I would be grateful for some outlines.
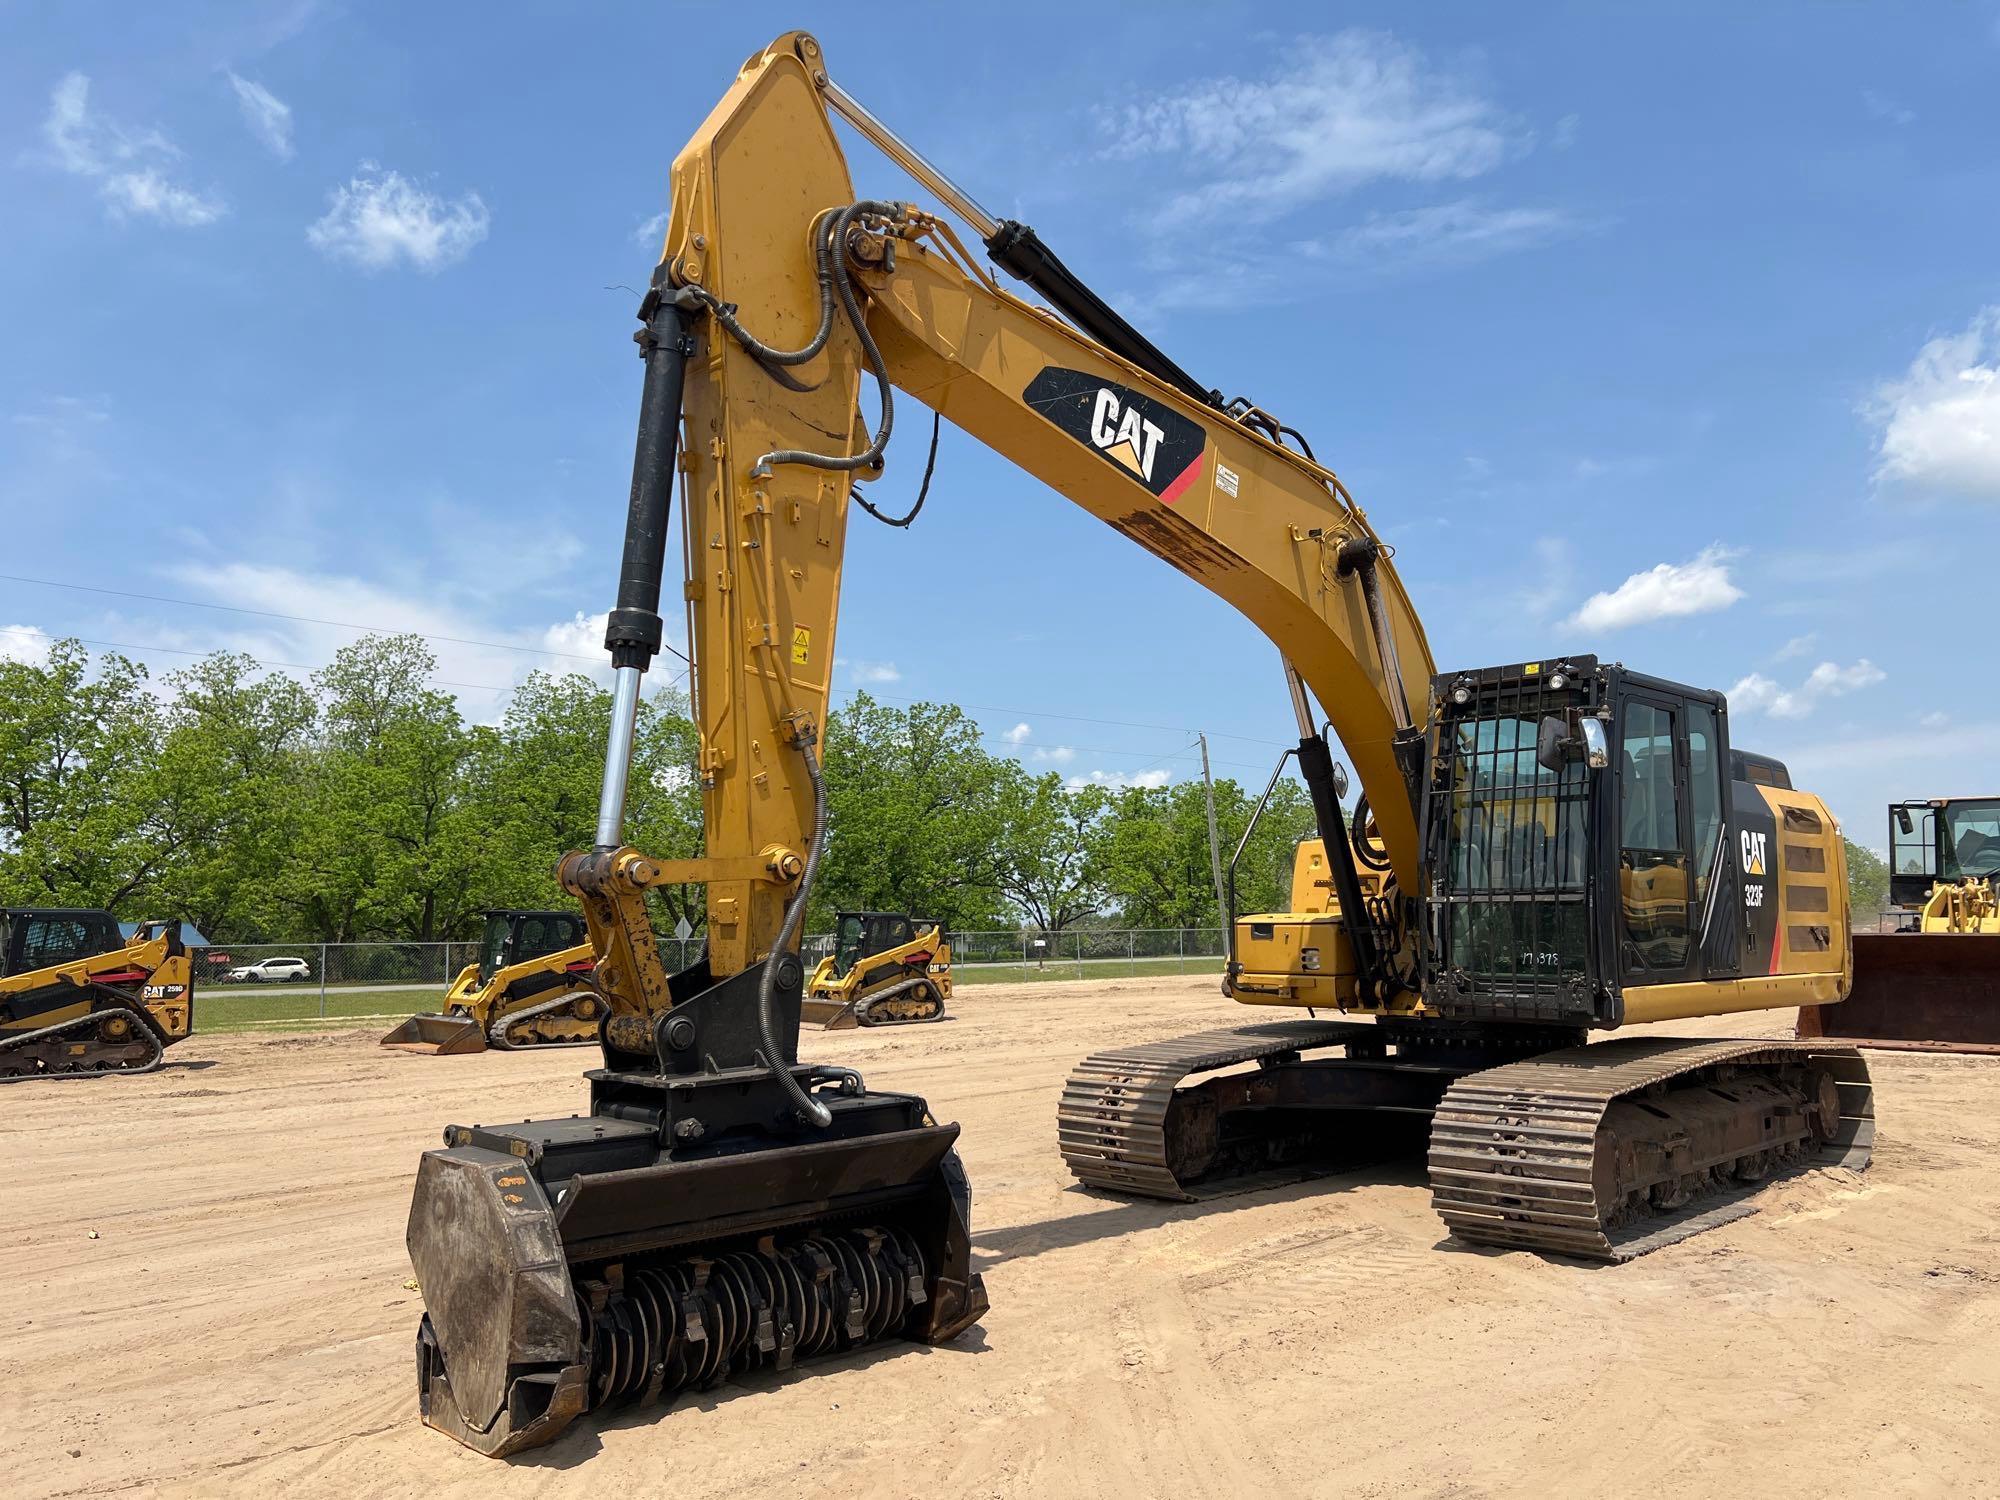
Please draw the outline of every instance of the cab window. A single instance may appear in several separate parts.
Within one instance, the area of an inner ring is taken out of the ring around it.
[[[1629,967],[1645,970],[1676,970],[1686,966],[1689,943],[1690,862],[1681,838],[1681,791],[1675,775],[1675,712],[1669,707],[1633,700],[1626,705],[1620,743],[1620,903]]]

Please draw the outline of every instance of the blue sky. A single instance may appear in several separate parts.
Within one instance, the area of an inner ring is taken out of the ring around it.
[[[0,68],[1,497],[8,573],[115,592],[0,582],[0,651],[31,656],[53,634],[124,644],[159,673],[217,646],[312,668],[353,631],[155,600],[214,603],[438,636],[439,674],[477,718],[529,666],[590,665],[613,587],[637,393],[629,288],[645,283],[670,159],[748,54],[793,24],[816,29],[835,75],[994,209],[1026,220],[1203,380],[1252,397],[1307,433],[1391,540],[1444,667],[1585,650],[1732,693],[1736,743],[1782,755],[1874,846],[1888,798],[1992,788],[2000,728],[1983,652],[2000,506],[2000,7],[1195,6],[936,8],[908,30],[846,7],[298,4],[127,8],[10,4]],[[946,432],[930,506],[909,534],[854,521],[839,686],[972,704],[997,747],[1078,778],[1198,775],[1189,733],[1207,728],[1223,771],[1254,782],[1290,729],[1275,651],[1227,608],[960,434]],[[907,425],[881,494],[913,487],[923,451]],[[855,146],[863,191],[912,196],[910,184]]]

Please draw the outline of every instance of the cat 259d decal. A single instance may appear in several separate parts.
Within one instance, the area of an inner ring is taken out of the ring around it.
[[[1042,369],[1024,392],[1023,400],[1065,433],[1088,446],[1169,505],[1186,492],[1203,468],[1205,437],[1202,427],[1164,404],[1128,387],[1079,371],[1053,366]]]

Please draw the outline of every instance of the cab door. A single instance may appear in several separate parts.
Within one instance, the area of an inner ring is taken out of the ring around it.
[[[1613,918],[1622,984],[1647,985],[1732,977],[1742,972],[1741,927],[1735,863],[1729,856],[1730,779],[1726,721],[1712,698],[1662,691],[1651,685],[1627,691],[1618,713],[1616,881]]]
[[[1617,713],[1619,735],[1614,760],[1618,811],[1613,924],[1620,979],[1625,986],[1683,982],[1700,969],[1694,951],[1692,824],[1687,768],[1685,701],[1646,690],[1628,690]]]

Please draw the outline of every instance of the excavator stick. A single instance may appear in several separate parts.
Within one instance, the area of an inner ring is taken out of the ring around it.
[[[2000,1054],[2000,935],[1940,932],[1857,934],[1853,939],[1855,971],[1852,991],[1845,1001],[1832,1005],[1801,1007],[1796,1035],[1885,1049]]]
[[[424,1055],[463,1055],[486,1051],[485,1035],[476,1018],[469,1014],[414,1014],[382,1037],[381,1046],[397,1050]]]

